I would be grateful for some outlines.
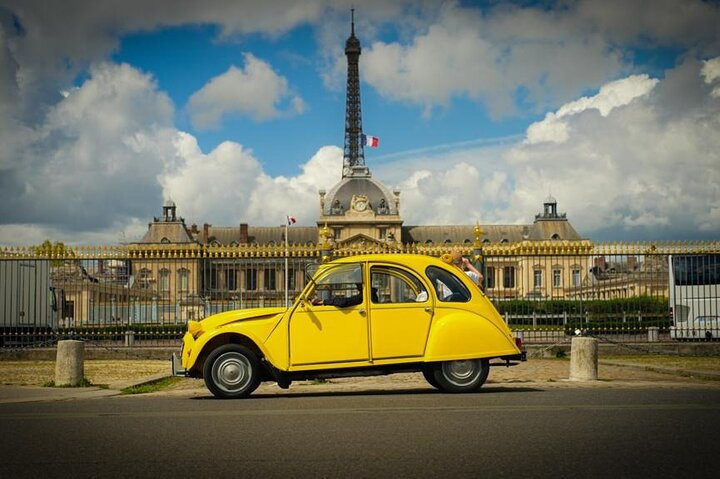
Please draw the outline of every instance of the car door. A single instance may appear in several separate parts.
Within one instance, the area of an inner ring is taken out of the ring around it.
[[[370,267],[370,282],[375,294],[371,296],[370,311],[371,337],[371,352],[373,360],[410,358],[423,356],[433,314],[432,299],[423,282],[410,270],[392,265],[377,264]]]
[[[362,365],[369,362],[368,317],[367,313],[368,299],[365,293],[364,268],[360,263],[338,265],[330,269],[317,279],[315,289],[308,294],[308,298],[314,297],[328,301],[332,298],[352,296],[358,294],[358,284],[363,298],[359,304],[342,307],[331,305],[313,305],[310,299],[299,305],[289,319],[289,348],[291,369],[305,369],[319,367],[330,367],[334,364],[353,365]]]

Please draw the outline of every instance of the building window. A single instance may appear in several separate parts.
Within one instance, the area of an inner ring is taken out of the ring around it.
[[[237,272],[235,268],[229,268],[226,272],[226,282],[228,291],[237,291]]]
[[[264,271],[264,290],[272,291],[277,290],[275,269],[267,268]]]
[[[541,288],[543,284],[543,271],[541,270],[534,270],[533,280],[534,286],[534,288]]]
[[[379,228],[379,239],[382,240],[386,238],[387,236],[387,228],[381,227],[383,228]]]
[[[288,289],[290,290],[294,290],[296,286],[295,274],[295,270],[291,268],[287,270],[288,278]]]
[[[511,289],[515,287],[515,267],[511,266],[506,266],[503,270],[503,287]]]
[[[573,269],[572,272],[572,286],[580,286],[581,281],[580,280],[580,270],[578,269]]]
[[[189,271],[186,269],[180,269],[177,274],[178,274],[178,290],[181,292],[187,292],[189,287]]]
[[[495,267],[489,266],[486,268],[485,281],[488,289],[496,288],[495,287]]]
[[[249,268],[245,270],[245,289],[251,291],[257,290],[257,270],[253,268]]]
[[[219,272],[216,265],[211,265],[209,271],[209,275],[210,289],[213,290],[217,290],[219,282]]]
[[[149,269],[143,268],[140,272],[140,276],[139,280],[141,289],[148,289],[150,288],[151,276],[151,272]]]
[[[559,269],[554,269],[553,272],[553,286],[554,288],[558,288],[562,287],[562,279],[561,270]]]
[[[333,239],[337,241],[338,240],[340,240],[341,236],[341,228],[333,228]]]
[[[170,273],[168,269],[162,269],[159,274],[159,287],[161,294],[165,295],[169,295],[170,285],[170,280],[169,282]]]

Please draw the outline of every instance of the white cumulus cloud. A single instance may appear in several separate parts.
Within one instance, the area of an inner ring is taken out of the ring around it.
[[[533,198],[538,198],[550,191],[567,210],[573,224],[586,235],[600,237],[613,230],[615,236],[641,237],[651,230],[657,237],[686,238],[702,231],[720,233],[720,227],[716,221],[720,194],[720,101],[712,96],[701,78],[702,62],[689,61],[667,72],[663,80],[651,80],[646,77],[629,77],[624,81],[614,82],[607,91],[625,93],[613,95],[617,102],[608,102],[602,92],[592,98],[570,103],[559,109],[559,113],[529,128],[527,140],[507,152],[503,159],[514,166],[515,192],[510,208],[525,210],[531,207]],[[563,142],[554,135],[559,121],[565,126]],[[633,86],[625,91],[623,86]],[[600,110],[598,103],[606,107]]]
[[[570,136],[567,124],[563,119],[589,110],[596,110],[605,118],[613,109],[626,105],[639,97],[647,95],[659,80],[644,75],[635,75],[608,83],[602,86],[597,94],[591,97],[585,97],[565,104],[555,112],[547,113],[544,120],[531,124],[528,128],[526,142],[531,144],[546,141],[558,143],[562,143],[568,140]]]
[[[245,68],[241,70],[233,65],[223,74],[213,78],[204,86],[192,95],[188,103],[188,108],[194,125],[198,128],[209,128],[217,126],[223,116],[235,113],[249,115],[257,121],[267,120],[286,114],[302,114],[305,108],[302,98],[292,93],[287,79],[276,73],[268,63],[257,58],[249,53],[244,54]],[[289,105],[282,105],[287,100]]]

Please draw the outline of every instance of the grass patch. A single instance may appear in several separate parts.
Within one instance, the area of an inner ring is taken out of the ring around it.
[[[143,394],[157,392],[173,385],[180,381],[182,378],[171,376],[139,385],[128,387],[120,391],[123,394],[131,395],[138,394]]]
[[[68,384],[64,385],[56,385],[54,380],[49,381],[43,384],[44,387],[70,388],[74,388],[93,387],[93,386],[100,387],[91,383],[87,378],[82,378],[77,385],[72,385]]]

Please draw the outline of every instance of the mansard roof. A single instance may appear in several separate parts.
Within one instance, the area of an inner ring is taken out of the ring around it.
[[[482,232],[480,240],[484,242],[499,243],[511,243],[526,240],[581,240],[580,236],[567,221],[553,221],[551,222],[537,222],[531,225],[480,225]],[[449,243],[456,244],[473,243],[475,238],[475,225],[437,225],[433,226],[403,226],[402,231],[402,243],[432,243],[436,244]]]
[[[243,237],[242,228],[238,226],[228,227],[220,227],[208,226],[208,238],[206,240],[200,230],[196,235],[198,242],[210,244],[217,243],[222,245],[243,244],[284,244],[285,226],[265,227],[247,227],[247,238]],[[287,228],[289,244],[300,244],[317,243],[318,235],[318,227],[303,227],[293,226]]]
[[[194,243],[195,239],[191,235],[182,219],[177,221],[164,221],[156,219],[154,222],[149,224],[147,232],[138,243],[151,244],[174,243],[172,244]]]

